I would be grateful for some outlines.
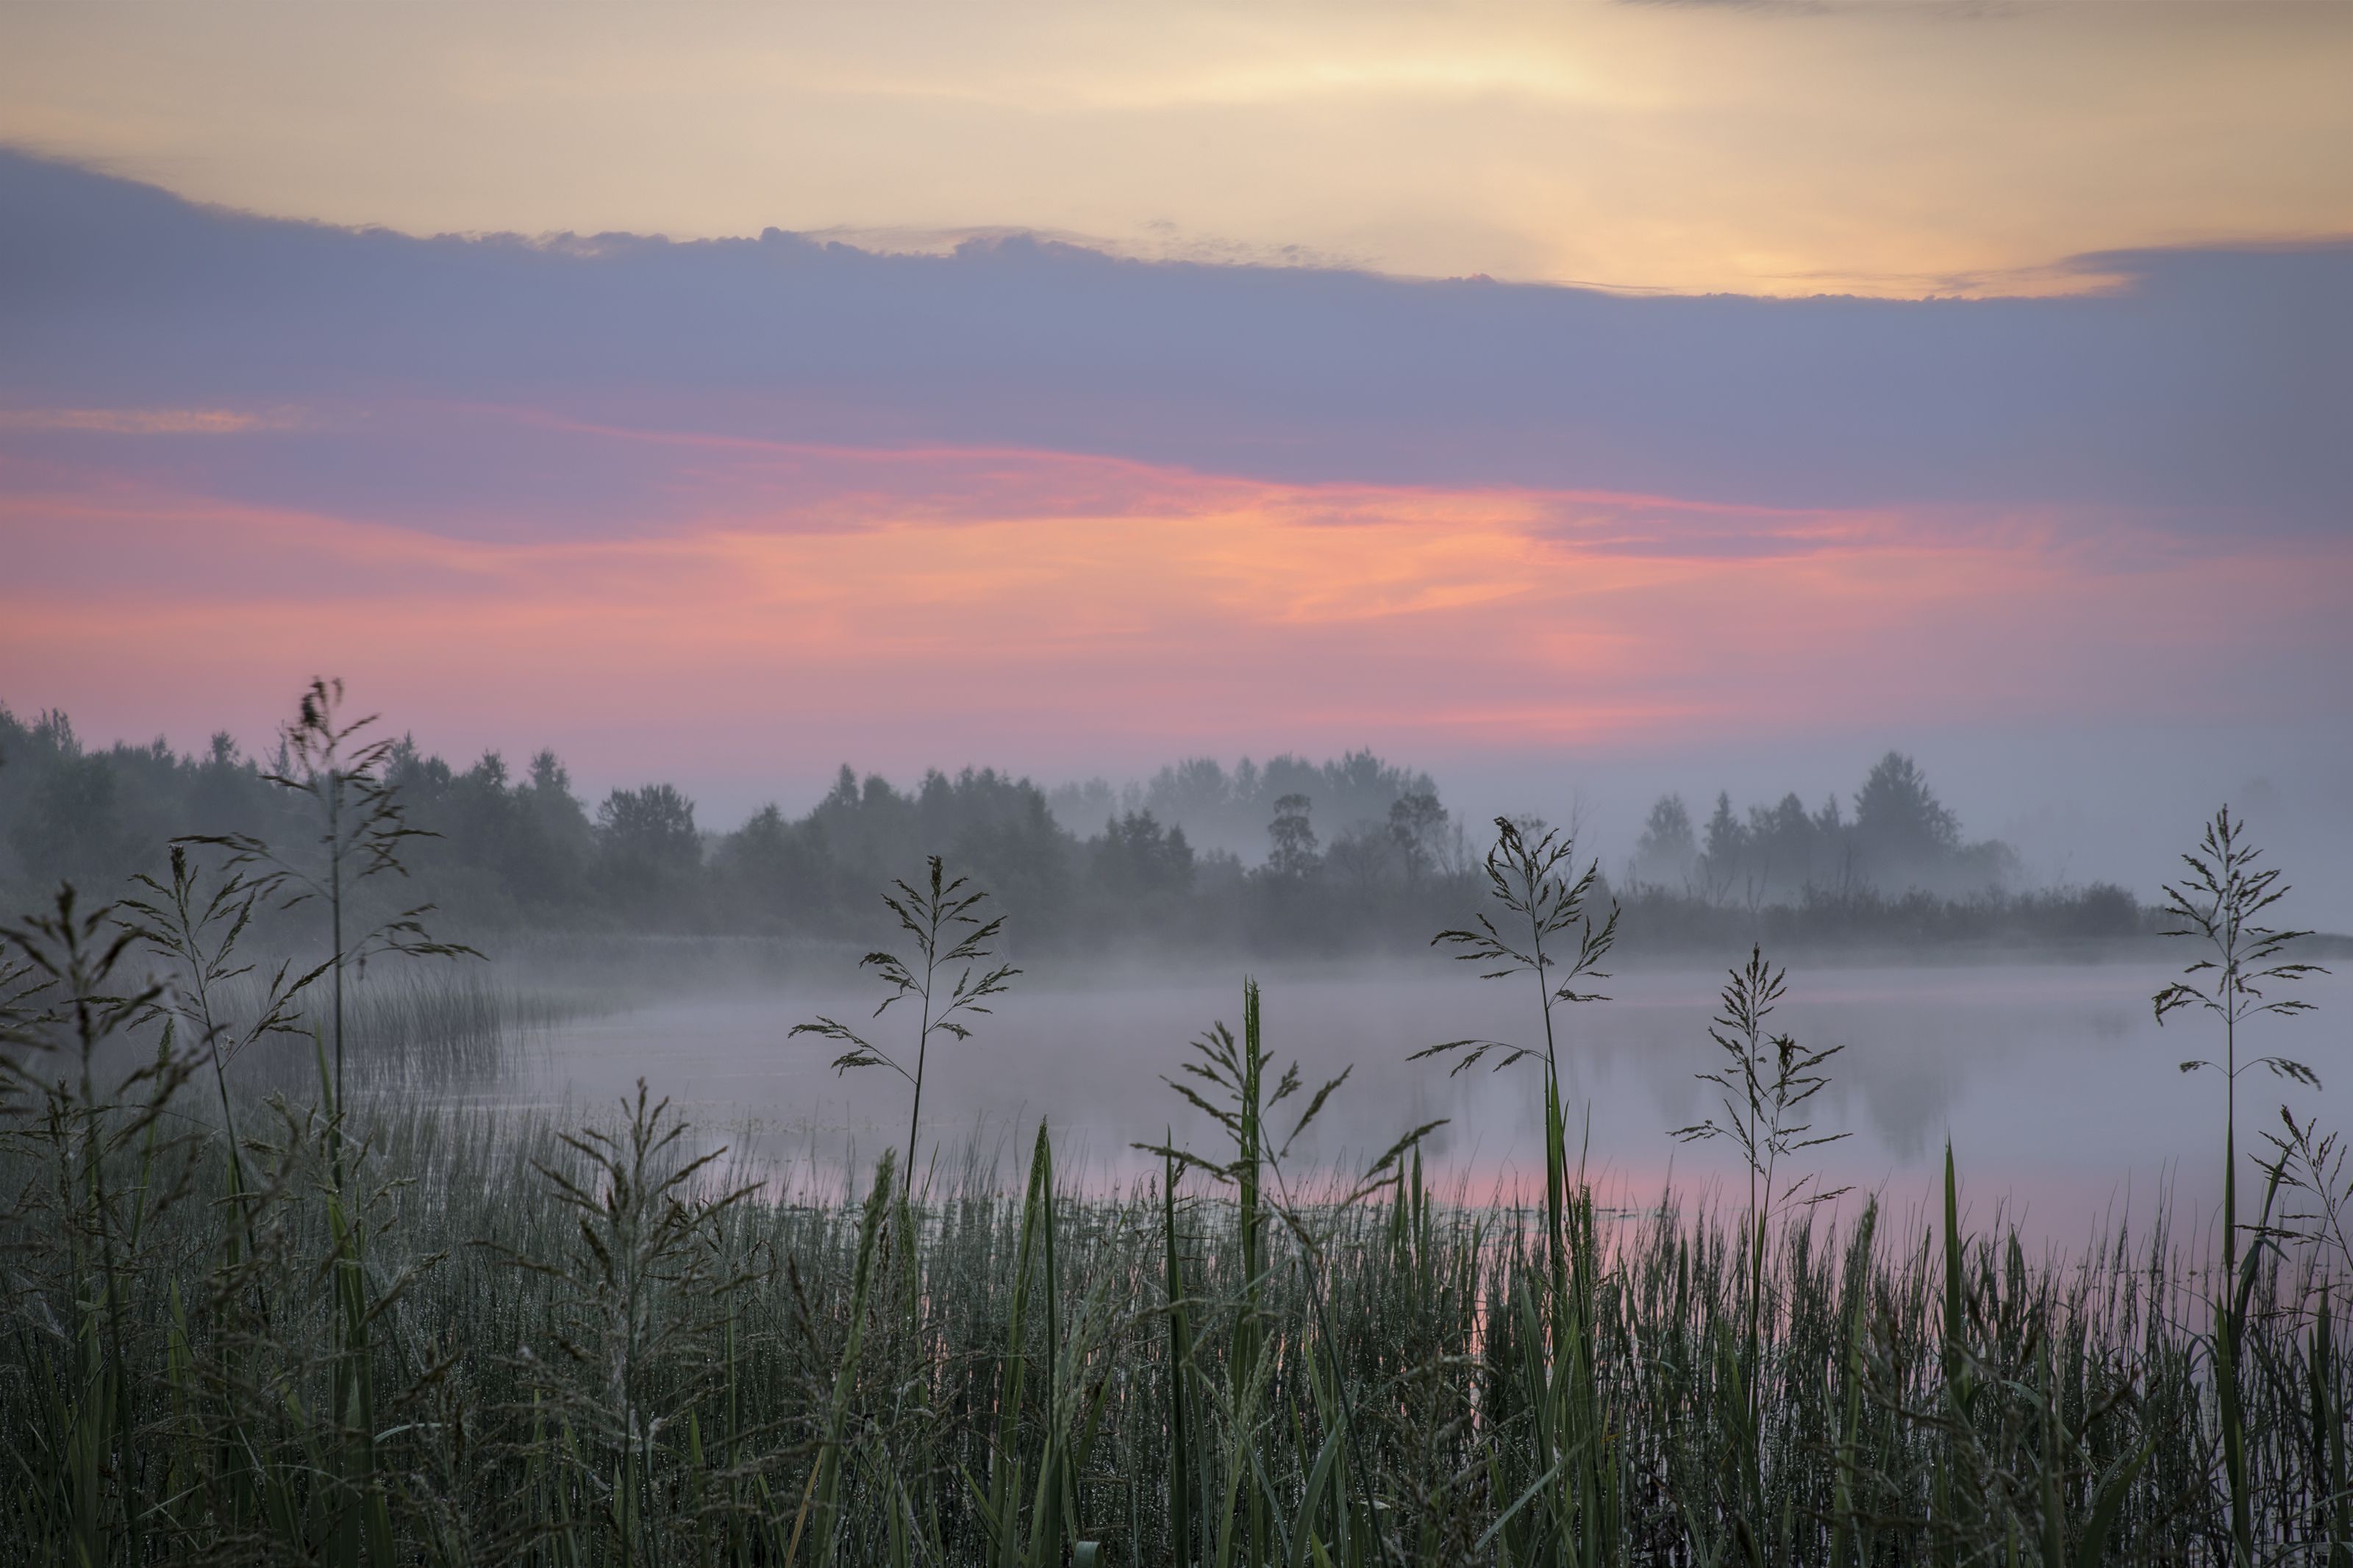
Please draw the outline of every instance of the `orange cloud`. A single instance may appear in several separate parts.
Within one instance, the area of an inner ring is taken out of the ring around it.
[[[654,751],[684,774],[813,777],[844,755],[894,768],[970,757],[1036,767],[1154,760],[1186,749],[1371,743],[1420,753],[1626,745],[1869,722],[2122,717],[2209,704],[2250,669],[2296,669],[2332,646],[2353,545],[2320,541],[2218,554],[2110,521],[1749,509],[1602,493],[1274,484],[1058,454],[960,451],[881,454],[779,447],[769,454],[792,484],[729,478],[697,515],[651,537],[482,542],[378,521],[227,503],[122,480],[0,494],[0,535],[14,568],[0,588],[0,697],[72,710],[91,732],[193,732],[225,721],[259,738],[288,689],[315,671],[336,672],[437,746],[558,744],[588,778],[632,774]]]

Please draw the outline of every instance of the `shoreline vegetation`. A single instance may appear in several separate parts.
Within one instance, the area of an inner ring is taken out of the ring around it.
[[[1061,1565],[1405,1565],[2315,1564],[2353,1563],[2346,1334],[2353,1329],[2353,1182],[2335,1135],[2258,1108],[2262,1083],[2314,1077],[2270,1045],[2304,1003],[2300,932],[2266,924],[2286,890],[2225,810],[2166,889],[2165,929],[2182,967],[2151,1004],[2214,1084],[2225,1204],[2218,1224],[2114,1228],[2073,1253],[2030,1252],[2014,1229],[1965,1224],[1961,1163],[1947,1151],[1941,1214],[1916,1229],[1866,1202],[1850,1223],[1824,1219],[1808,1105],[1840,1063],[1776,1027],[1786,972],[1750,943],[1711,1026],[1718,1111],[1675,1134],[1737,1149],[1747,1185],[1604,1223],[1567,1129],[1599,1108],[1567,1102],[1560,1054],[1605,991],[1624,911],[1569,837],[1499,820],[1468,918],[1434,944],[1526,1004],[1523,1034],[1430,1043],[1426,1070],[1511,1072],[1545,1112],[1544,1190],[1524,1208],[1447,1199],[1424,1176],[1417,1126],[1361,1171],[1307,1168],[1291,1151],[1351,1076],[1307,1084],[1262,1028],[1256,984],[1174,1064],[1157,1175],[1107,1194],[1058,1178],[1054,1128],[1040,1122],[1017,1192],[927,1177],[922,1053],[957,1046],[1019,980],[992,894],[938,861],[886,896],[886,941],[865,958],[884,1004],[864,1020],[807,1022],[878,1094],[910,1092],[907,1140],[847,1194],[788,1189],[691,1132],[648,1086],[587,1126],[438,1108],[412,1092],[419,1074],[459,1076],[543,1019],[491,986],[346,995],[346,972],[474,963],[409,883],[426,837],[393,775],[400,759],[315,683],[265,780],[294,806],[275,841],[239,827],[184,839],[117,904],[82,900],[70,887],[0,931],[0,1247],[8,1332],[0,1337],[0,1561],[32,1563]],[[308,938],[309,963],[252,958],[264,917]]]
[[[430,888],[443,930],[509,949],[558,935],[595,942],[626,936],[866,942],[888,931],[872,892],[936,854],[992,891],[1021,961],[1116,955],[1263,962],[1419,951],[1430,932],[1470,921],[1485,890],[1470,833],[1426,775],[1362,752],[1319,763],[1287,755],[1233,766],[1195,758],[1124,789],[1098,781],[1049,790],[990,769],[928,773],[911,790],[843,768],[832,790],[801,817],[767,805],[726,832],[699,825],[694,803],[668,783],[612,791],[594,806],[576,796],[561,760],[543,751],[518,772],[495,752],[461,769],[396,738],[385,746],[383,773],[420,836],[405,847],[411,875]],[[1914,763],[1891,752],[1852,795],[1810,810],[1793,795],[1741,812],[1722,794],[1704,819],[1672,795],[1655,803],[1625,864],[1600,869],[1600,889],[1623,909],[1620,952],[1632,959],[1719,956],[1757,942],[1792,956],[2039,952],[2095,957],[2150,942],[2159,912],[2116,885],[2027,888],[2007,846],[1968,840]],[[94,892],[162,872],[164,845],[184,836],[237,834],[275,843],[296,827],[284,792],[267,782],[281,759],[248,757],[223,733],[200,755],[175,754],[165,744],[85,746],[62,713],[19,719],[0,706],[0,908],[26,908],[63,880]],[[265,910],[259,933],[274,938],[283,922]]]

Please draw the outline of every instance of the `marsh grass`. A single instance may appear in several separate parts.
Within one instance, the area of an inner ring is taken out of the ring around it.
[[[2193,1257],[2165,1234],[2113,1233],[2072,1259],[2031,1255],[2012,1233],[1963,1231],[1956,1195],[1942,1222],[1900,1235],[1869,1205],[1844,1226],[1794,1209],[1771,1224],[1750,1407],[1737,1347],[1750,1317],[1746,1212],[1688,1212],[1671,1198],[1620,1224],[1571,1218],[1594,1300],[1589,1399],[1607,1417],[1589,1466],[1543,1321],[1545,1213],[1442,1199],[1412,1166],[1371,1199],[1333,1186],[1266,1202],[1253,1242],[1236,1192],[1176,1177],[1114,1194],[1062,1185],[1042,1130],[1013,1191],[950,1187],[912,1203],[887,1160],[861,1192],[822,1197],[747,1189],[655,1102],[633,1099],[588,1128],[389,1105],[349,1133],[344,1189],[367,1206],[379,1487],[397,1562],[1055,1563],[1094,1543],[1105,1563],[2207,1563],[2235,1549]],[[0,1553],[14,1561],[375,1561],[375,1547],[338,1529],[347,1496],[332,1394],[345,1356],[324,1120],[278,1100],[248,1116],[254,1253],[224,1258],[219,1205],[154,1200],[109,1271],[91,1246],[57,1249],[57,1204],[98,1235],[81,1145],[26,1127],[0,1152],[8,1194],[11,1333],[0,1349],[0,1415],[11,1466]],[[2253,1277],[2242,1421],[2258,1558],[2326,1563],[2341,1549],[2345,1310],[2306,1263],[2269,1251]],[[97,1159],[118,1237],[145,1152],[134,1100]],[[221,1141],[190,1142],[182,1192],[225,1190]]]
[[[543,1048],[550,1031],[589,1012],[588,1002],[501,983],[496,976],[471,968],[373,974],[352,988],[346,1001],[350,1066],[356,1091],[375,1092],[427,1087],[442,1093],[486,1087],[527,1068]],[[316,1010],[305,1012],[305,1034],[326,1027],[325,1018]],[[289,1066],[280,1056],[280,1072]]]

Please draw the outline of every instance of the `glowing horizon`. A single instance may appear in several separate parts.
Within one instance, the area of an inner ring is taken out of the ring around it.
[[[216,721],[263,740],[285,693],[313,672],[339,673],[395,721],[456,756],[551,742],[586,777],[624,780],[670,737],[778,786],[811,787],[852,752],[864,766],[1149,764],[1185,752],[1369,744],[1414,755],[1572,748],[1590,753],[1883,722],[2063,721],[2092,705],[2112,719],[2220,710],[2230,673],[2255,665],[2292,673],[2333,631],[2353,547],[2333,539],[2225,551],[2084,515],[1741,507],[1601,492],[1266,482],[1090,456],[993,448],[883,452],[596,428],[730,453],[741,468],[704,472],[696,512],[621,538],[456,538],[395,521],[259,507],[86,470],[0,495],[19,574],[0,597],[0,667],[40,678],[0,697],[65,708],[92,734],[171,733],[184,748]],[[979,472],[1003,493],[978,508],[944,505]],[[801,499],[780,504],[763,468],[789,461]],[[159,416],[155,428],[227,427]]]

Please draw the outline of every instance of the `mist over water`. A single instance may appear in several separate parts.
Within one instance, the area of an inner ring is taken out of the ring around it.
[[[1989,1221],[1997,1203],[2031,1236],[2064,1246],[2103,1218],[2147,1223],[2169,1196],[2176,1225],[2203,1225],[2219,1194],[2223,1081],[2215,1074],[2182,1075],[2179,1062],[2220,1050],[2197,1016],[2155,1023],[2149,999],[2175,971],[2141,962],[1823,967],[1796,972],[1772,1023],[1809,1047],[1841,1046],[1813,1108],[1816,1133],[1849,1135],[1810,1153],[1829,1185],[1850,1184],[1903,1214],[1932,1197],[1949,1136],[1971,1209]],[[811,972],[772,987],[702,988],[688,995],[649,995],[556,1026],[489,1100],[598,1116],[644,1076],[702,1131],[782,1178],[838,1182],[907,1136],[908,1086],[884,1068],[833,1073],[831,1047],[787,1030],[823,1012],[866,1027],[873,1001],[841,958],[837,975]],[[976,1165],[1008,1181],[1040,1117],[1053,1122],[1060,1163],[1092,1185],[1117,1186],[1158,1166],[1130,1145],[1164,1137],[1208,1147],[1208,1122],[1160,1080],[1179,1075],[1189,1041],[1216,1020],[1240,1025],[1240,973],[1208,968],[1026,975],[969,1041],[936,1041],[928,1065],[922,1158],[945,1185]],[[1532,981],[1477,982],[1435,955],[1353,965],[1261,969],[1267,1042],[1277,1060],[1298,1059],[1310,1087],[1352,1065],[1354,1073],[1296,1152],[1301,1169],[1361,1167],[1408,1127],[1445,1117],[1424,1152],[1439,1188],[1476,1203],[1536,1193],[1545,1163],[1536,1065],[1450,1075],[1445,1062],[1407,1059],[1424,1046],[1473,1035],[1530,1043],[1536,1026]],[[1563,1060],[1571,1130],[1601,1202],[1647,1207],[1671,1184],[1685,1198],[1734,1194],[1744,1178],[1729,1145],[1674,1142],[1672,1131],[1721,1112],[1714,1089],[1694,1076],[1718,1064],[1706,1035],[1723,972],[1683,966],[1627,969],[1605,984],[1611,1001],[1564,1009]],[[2315,1068],[2326,1088],[2301,1090],[2258,1069],[2241,1080],[2242,1152],[2258,1152],[2282,1102],[2338,1121],[2336,1101],[2353,1092],[2353,978],[2316,976],[2304,987],[2316,1012],[2250,1025],[2242,1054],[2284,1053]],[[914,1026],[894,1007],[871,1036],[893,1043]]]

